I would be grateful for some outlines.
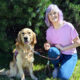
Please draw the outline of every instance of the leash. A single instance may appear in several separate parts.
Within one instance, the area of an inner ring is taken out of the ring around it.
[[[57,58],[51,58],[41,55],[39,52],[31,50],[35,53],[35,54],[43,58],[50,60],[56,60],[60,58],[60,54]],[[17,55],[19,53],[17,52],[19,51],[15,50],[15,55],[14,53],[15,56],[15,60]]]
[[[41,57],[49,60],[56,60],[60,58],[60,54],[57,58],[52,57],[54,58],[50,58],[42,55],[38,52],[33,50],[31,46],[29,45],[30,48],[32,52]],[[18,53],[18,52],[15,48],[14,52],[15,54],[15,59],[16,57]]]
[[[50,60],[56,60],[60,58],[60,54],[57,58],[51,58],[41,55],[39,52],[35,51],[34,52],[35,54],[43,58]]]

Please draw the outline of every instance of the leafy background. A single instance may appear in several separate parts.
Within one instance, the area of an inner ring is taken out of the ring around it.
[[[8,64],[3,64],[5,63],[9,63],[12,58],[12,54],[11,54],[13,49],[15,46],[15,41],[18,33],[22,28],[27,27],[32,29],[37,35],[37,39],[38,43],[36,44],[36,48],[39,49],[43,49],[43,44],[46,40],[45,39],[45,32],[47,28],[47,26],[46,26],[44,21],[45,11],[49,4],[53,3],[58,5],[61,10],[63,11],[64,17],[65,20],[71,22],[77,30],[80,35],[80,0],[0,0],[0,67],[1,69],[4,65],[4,67],[8,67]],[[80,51],[79,47],[77,48],[78,50],[78,54],[79,56]],[[40,63],[42,59],[38,61],[40,62],[38,63]],[[75,77],[75,80],[78,80],[78,78],[76,79]],[[79,65],[79,61],[78,64],[76,65]],[[44,62],[46,62],[45,60]],[[72,78],[74,78],[73,76]],[[49,80],[48,78],[47,80]]]
[[[0,51],[3,52],[7,53],[11,51],[13,49],[16,37],[17,37],[17,34],[22,28],[27,27],[31,28],[37,35],[37,39],[39,43],[37,45],[38,47],[42,47],[43,43],[44,41],[45,43],[45,32],[47,28],[47,27],[44,22],[45,11],[48,5],[52,3],[57,4],[62,10],[64,15],[64,19],[70,22],[74,25],[80,35],[80,26],[79,28],[80,24],[80,3],[79,5],[80,1],[78,0],[64,0],[66,1],[60,0],[0,0]]]

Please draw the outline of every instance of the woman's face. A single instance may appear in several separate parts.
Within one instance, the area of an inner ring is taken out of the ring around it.
[[[48,17],[51,23],[55,23],[55,22],[59,21],[59,13],[53,10],[51,10],[48,15]]]

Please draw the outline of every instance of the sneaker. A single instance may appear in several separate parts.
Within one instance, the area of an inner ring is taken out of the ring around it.
[[[58,68],[55,68],[52,73],[53,78],[57,78],[58,72]]]

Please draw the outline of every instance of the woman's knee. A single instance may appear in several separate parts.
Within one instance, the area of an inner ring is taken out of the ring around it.
[[[56,57],[60,55],[60,53],[59,49],[58,49],[55,47],[51,47],[48,51],[48,55],[52,57]]]

